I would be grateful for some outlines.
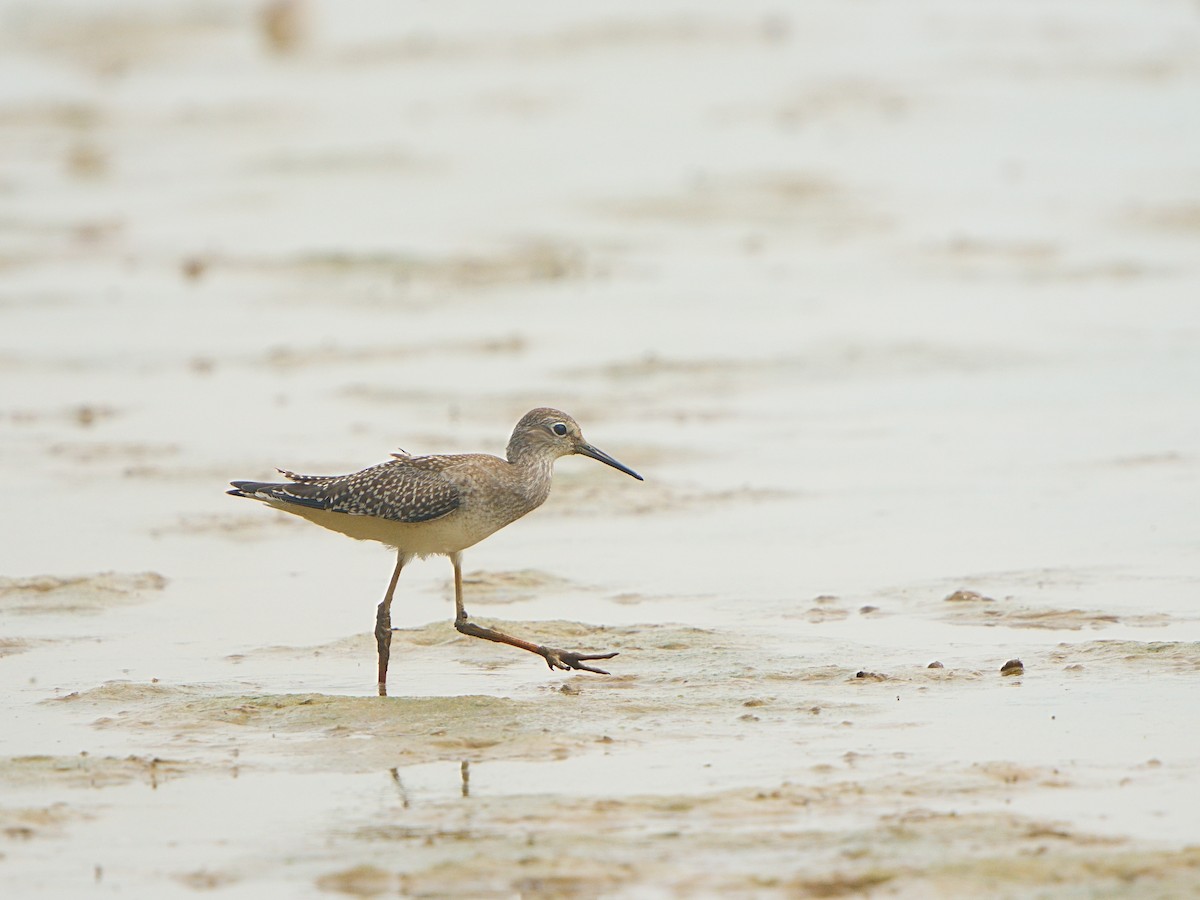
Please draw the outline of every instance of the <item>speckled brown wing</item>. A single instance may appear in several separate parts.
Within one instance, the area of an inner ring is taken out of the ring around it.
[[[380,518],[403,523],[417,523],[438,519],[458,509],[462,501],[460,490],[441,473],[435,457],[402,457],[344,476],[304,476],[283,472],[293,482],[281,484],[241,481],[231,482],[235,490],[228,493],[264,500],[274,500],[327,511]]]

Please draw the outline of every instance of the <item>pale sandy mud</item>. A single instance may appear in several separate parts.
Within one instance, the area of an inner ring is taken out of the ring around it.
[[[1191,674],[1200,668],[1200,642],[1184,642],[1162,641],[1143,642],[1124,640],[1096,640],[1073,644],[1062,644],[1051,655],[1051,659],[1073,670],[1089,666],[1102,666],[1120,671],[1126,667],[1137,672],[1157,671],[1166,674],[1174,673]]]
[[[872,827],[837,830],[796,827],[796,821],[843,812],[842,798],[786,789],[776,791],[675,798],[480,804],[462,825],[445,827],[451,809],[426,810],[436,820],[422,826],[419,812],[400,827],[365,828],[340,840],[367,844],[375,861],[321,875],[318,884],[325,890],[355,896],[395,893],[456,896],[618,896],[638,889],[683,894],[788,897],[963,895],[985,891],[992,896],[1017,898],[1041,887],[1065,896],[1121,895],[1133,888],[1152,897],[1189,891],[1200,868],[1200,851],[1148,852],[1125,846],[1125,842],[1073,833],[1059,824],[1007,815],[956,815],[919,811],[882,818]],[[386,861],[390,852],[417,862],[401,871]],[[865,788],[848,786],[850,796]]]
[[[1080,886],[1088,896],[1135,890],[1166,896],[1190,883],[1200,866],[1195,850],[1161,851],[1119,835],[1099,835],[1056,818],[1003,811],[1014,794],[1094,790],[1112,783],[1115,776],[1094,770],[1007,761],[930,763],[906,751],[875,746],[873,729],[913,726],[888,720],[882,705],[936,690],[947,702],[990,694],[1001,677],[995,671],[911,667],[887,673],[801,663],[758,652],[755,642],[695,628],[592,626],[556,621],[506,623],[536,639],[560,638],[618,649],[635,674],[548,682],[525,696],[394,697],[224,693],[209,687],[116,682],[44,702],[43,707],[88,721],[91,729],[153,750],[149,756],[22,757],[5,760],[0,779],[13,788],[75,791],[133,785],[167,791],[183,777],[231,785],[282,774],[367,779],[366,820],[318,829],[323,844],[302,865],[276,861],[271,878],[309,874],[319,890],[365,897],[392,892],[457,896],[621,895],[626,889],[781,896],[900,895],[928,891],[1017,897],[1034,885]],[[1072,678],[1086,677],[1072,661],[1129,663],[1144,654],[1173,671],[1195,669],[1196,646],[1101,641],[1054,649],[1048,659]],[[439,624],[396,631],[392,650],[402,661],[412,654],[490,655],[495,650]],[[22,840],[60,835],[75,818],[103,819],[104,811],[67,801],[60,808],[4,810]],[[741,789],[672,791],[679,778],[668,775],[674,753],[684,767],[752,765],[758,770]],[[611,791],[603,776],[639,759],[653,759],[664,773],[653,793]],[[311,648],[267,647],[245,658],[351,656],[371,650],[364,636]],[[193,887],[255,882],[242,861],[172,874]],[[1153,760],[1126,778],[1154,778],[1163,765]],[[529,586],[545,580],[518,571],[511,581]],[[515,671],[521,659],[507,657],[502,670]]]
[[[130,756],[124,758],[94,757],[85,753],[72,757],[33,756],[8,758],[0,768],[0,781],[12,788],[44,787],[91,788],[103,788],[135,782],[155,787],[164,781],[203,771],[203,767],[176,760]]]
[[[613,675],[549,680],[520,698],[470,695],[411,697],[402,695],[411,668],[425,671],[464,665],[490,672],[528,668],[529,659],[456,634],[449,622],[393,632],[393,668],[390,697],[303,694],[222,694],[205,687],[115,682],[45,702],[83,716],[97,729],[147,732],[154,746],[182,750],[238,738],[245,748],[271,749],[276,735],[291,735],[285,745],[269,752],[303,756],[306,766],[363,772],[393,765],[425,763],[451,755],[478,760],[560,758],[622,741],[639,746],[650,740],[685,740],[693,736],[719,735],[760,718],[806,720],[820,711],[810,699],[781,697],[782,684],[763,694],[764,680],[791,681],[796,675],[757,665],[751,642],[701,629],[657,626],[600,627],[560,621],[511,623],[487,620],[536,641],[591,650],[617,651],[620,655],[606,662]],[[317,656],[338,660],[373,655],[373,639],[363,636],[313,648],[268,647],[237,657],[243,667],[262,657],[303,662]],[[841,671],[801,674],[797,680],[847,679],[855,673]]]
[[[45,575],[23,578],[0,577],[0,612],[32,616],[55,615],[96,614],[115,607],[147,602],[151,594],[164,590],[168,579],[157,573],[106,573],[72,576]]]
[[[511,3],[502,14],[315,2],[6,3],[0,13],[0,434],[7,474],[0,585],[0,895],[603,897],[1183,897],[1200,893],[1195,706],[1200,485],[1197,147],[1200,21],[1188,3],[759,6]],[[391,697],[375,697],[372,622],[392,557],[223,494],[228,479],[357,469],[395,452],[502,452],[513,422],[542,404],[568,409],[596,444],[647,477],[641,484],[583,459],[560,460],[547,506],[466,554],[466,604],[474,618],[555,647],[617,652],[607,676],[549,672],[538,657],[457,634],[445,561],[406,568],[395,607]]]

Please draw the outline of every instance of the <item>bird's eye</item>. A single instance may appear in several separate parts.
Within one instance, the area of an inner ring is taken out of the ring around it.
[[[551,426],[554,433],[560,436],[565,436],[568,430],[566,425],[560,422]]]

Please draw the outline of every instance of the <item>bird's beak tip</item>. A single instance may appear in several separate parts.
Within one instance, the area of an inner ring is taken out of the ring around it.
[[[576,452],[606,464],[640,481],[644,481],[643,477],[608,454],[589,444],[581,444],[576,451]]]

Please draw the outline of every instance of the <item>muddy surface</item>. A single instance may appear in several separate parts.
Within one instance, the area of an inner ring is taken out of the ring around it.
[[[0,420],[8,476],[0,574],[0,895],[74,898],[95,890],[132,896],[767,897],[1180,897],[1200,892],[1200,729],[1192,715],[1200,669],[1199,257],[1200,13],[1188,3],[871,5],[606,4],[604,12],[530,1],[493,16],[441,6],[200,3],[0,3]],[[568,409],[592,441],[647,477],[641,484],[584,459],[560,460],[548,504],[465,554],[465,601],[474,619],[554,647],[617,654],[607,676],[549,671],[538,657],[456,633],[449,563],[435,558],[406,568],[395,603],[390,697],[375,696],[374,617],[392,556],[223,493],[228,479],[357,469],[398,452],[502,451],[516,418],[541,404]]]

